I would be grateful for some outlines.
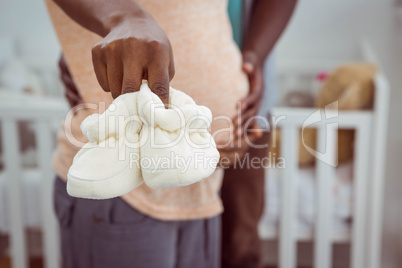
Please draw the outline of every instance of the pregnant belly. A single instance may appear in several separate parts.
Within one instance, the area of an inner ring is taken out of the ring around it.
[[[248,80],[241,68],[241,57],[240,53],[233,43],[229,43],[226,47],[222,46],[217,50],[211,49],[211,55],[205,55],[205,50],[201,53],[192,53],[187,57],[175,57],[175,64],[176,74],[171,83],[172,87],[183,91],[190,95],[196,102],[197,104],[206,106],[211,109],[213,116],[213,121],[211,125],[212,134],[217,142],[225,142],[229,139],[231,131],[229,129],[233,118],[237,113],[237,103],[248,94],[249,88]],[[176,53],[174,55],[184,55]]]

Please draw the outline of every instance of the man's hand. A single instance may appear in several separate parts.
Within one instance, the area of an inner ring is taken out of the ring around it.
[[[153,19],[150,15],[144,18],[136,18],[124,19],[110,30],[103,40],[94,46],[92,50],[92,56],[95,72],[98,80],[104,91],[111,92],[114,99],[121,94],[138,91],[142,83],[142,79],[147,79],[151,90],[160,97],[163,103],[167,106],[169,98],[169,81],[174,77],[174,69],[172,49],[169,41],[166,35]]]
[[[160,97],[164,104],[168,105],[169,95],[169,83],[174,75],[173,55],[171,45],[166,35],[151,15],[139,4],[134,0],[121,0],[117,1],[101,0],[96,1],[90,0],[54,0],[72,19],[87,29],[103,37],[102,41],[95,45],[92,50],[93,63],[96,75],[101,87],[115,98],[122,94],[139,90],[143,79],[147,79],[151,90]]]
[[[255,129],[255,120],[253,119],[257,114],[260,107],[261,102],[263,95],[263,91],[264,85],[263,80],[262,67],[258,57],[255,53],[251,52],[244,52],[243,55],[243,63],[242,67],[244,72],[247,74],[249,81],[249,94],[245,98],[240,101],[240,107],[241,113],[233,119],[235,132],[235,137],[239,138],[246,135],[247,128],[254,127]]]

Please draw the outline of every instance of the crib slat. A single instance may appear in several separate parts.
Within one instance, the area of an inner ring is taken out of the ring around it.
[[[13,267],[20,268],[27,267],[27,254],[25,233],[22,214],[23,208],[22,203],[23,197],[21,191],[21,163],[19,155],[18,134],[18,126],[16,121],[6,119],[2,121],[2,138],[4,154],[5,173],[8,187],[7,192],[9,222],[11,238],[11,254]]]
[[[390,90],[388,82],[385,76],[381,73],[376,76],[375,82],[376,88],[374,109],[375,107],[375,115],[372,129],[373,141],[371,155],[371,163],[372,165],[370,181],[370,197],[368,201],[370,205],[368,225],[369,230],[367,233],[369,238],[367,254],[368,264],[368,268],[377,268],[381,267],[382,226],[383,216],[383,205],[385,166],[386,155],[388,115],[389,111],[389,106]]]
[[[53,198],[54,174],[51,167],[51,159],[53,143],[53,137],[49,123],[43,120],[36,121],[36,142],[37,140],[39,166],[41,173],[42,180],[41,184],[42,195],[41,193],[42,224],[45,259],[45,266],[50,268],[59,266],[59,252],[60,254],[58,235],[58,227],[54,213],[53,206]]]
[[[334,124],[329,124],[325,126],[326,130],[322,127],[318,129],[318,137],[317,146],[318,152],[325,153],[325,156],[319,157],[316,160],[317,175],[316,178],[317,187],[316,191],[317,199],[317,212],[314,251],[314,268],[330,268],[332,264],[332,213],[332,187],[335,177],[335,159],[337,144],[336,142],[327,142],[329,141],[337,141],[337,130]]]
[[[365,227],[367,222],[366,215],[367,182],[368,180],[368,164],[370,152],[370,147],[368,146],[370,139],[370,124],[362,124],[355,132],[355,141],[354,174],[353,196],[354,196],[352,235],[352,246],[351,251],[352,251],[350,267],[354,268],[367,267],[365,263],[365,248],[366,242]]]
[[[298,131],[295,126],[291,125],[281,127],[281,153],[286,162],[286,167],[281,174],[282,174],[281,183],[281,202],[282,206],[280,224],[280,236],[279,263],[281,268],[291,268],[296,267],[296,262],[297,236],[295,223],[296,221],[296,203],[297,197],[295,172],[298,167],[297,164],[297,145]]]

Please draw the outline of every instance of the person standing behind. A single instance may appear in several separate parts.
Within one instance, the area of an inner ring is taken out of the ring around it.
[[[233,120],[240,123],[234,131],[242,133],[246,131],[247,120],[254,116],[261,116],[268,119],[268,114],[274,103],[277,95],[275,81],[272,50],[292,15],[297,0],[287,0],[283,1],[271,0],[251,0],[235,1],[231,0],[229,4],[229,14],[232,22],[234,38],[242,49],[243,61],[243,69],[247,75],[251,86],[250,94],[241,101],[242,114]],[[263,211],[264,201],[264,186],[265,176],[263,167],[254,168],[246,164],[242,167],[238,165],[233,165],[225,170],[224,178],[221,191],[221,196],[224,208],[222,216],[222,243],[221,262],[222,268],[253,268],[261,266],[261,248],[258,233],[258,225]],[[246,152],[249,159],[258,158],[262,159],[267,156],[269,133],[269,126],[264,126],[264,122],[260,123],[262,128],[261,137],[254,141]],[[226,154],[235,153],[237,148],[224,149]]]

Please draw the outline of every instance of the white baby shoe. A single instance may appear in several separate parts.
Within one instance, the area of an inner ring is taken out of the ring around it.
[[[151,92],[146,82],[141,87],[138,97],[138,112],[143,122],[143,126],[140,135],[140,142],[141,166],[142,176],[147,186],[151,188],[160,188],[182,186],[188,185],[199,181],[211,175],[216,168],[219,158],[219,154],[214,141],[207,129],[212,121],[212,115],[210,110],[206,107],[196,105],[192,98],[180,91],[170,88],[169,102],[170,106],[169,109],[165,109],[163,104],[159,97]]]
[[[109,107],[102,115],[96,114],[89,116],[82,122],[81,127],[82,132],[89,142],[77,153],[69,170],[68,174],[67,190],[70,196],[94,199],[103,199],[116,197],[126,194],[143,183],[142,179],[139,158],[139,135],[142,124],[137,112],[137,98],[140,93],[136,92],[122,95],[115,99]]]

